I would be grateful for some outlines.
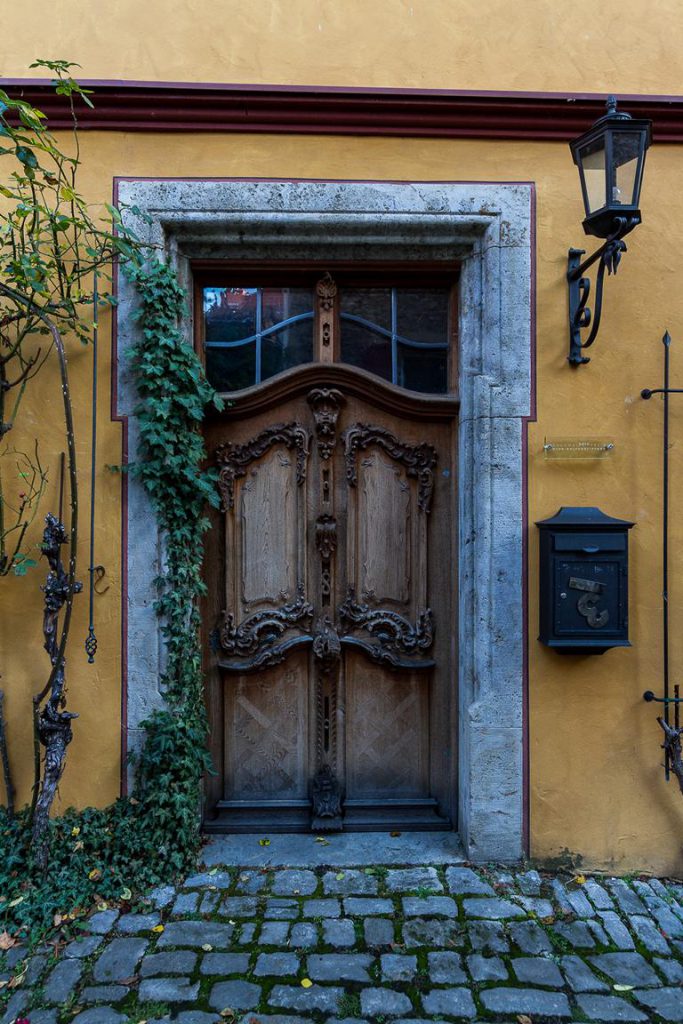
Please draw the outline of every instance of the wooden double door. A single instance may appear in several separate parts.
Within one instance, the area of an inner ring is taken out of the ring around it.
[[[217,472],[221,504],[207,536],[207,595],[204,610],[207,685],[216,776],[209,782],[206,827],[218,831],[299,831],[448,828],[453,826],[455,746],[456,640],[455,418],[453,404],[443,399],[401,393],[362,371],[348,367],[311,365],[289,372],[247,394],[207,425],[207,449]]]

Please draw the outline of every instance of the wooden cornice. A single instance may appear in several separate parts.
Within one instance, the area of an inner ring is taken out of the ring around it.
[[[604,111],[605,95],[513,92],[215,84],[89,80],[80,83],[93,91],[94,110],[79,106],[80,129],[137,132],[228,132],[499,139],[567,142],[582,132]],[[652,119],[655,143],[683,143],[683,96],[618,95],[619,103],[634,116]],[[46,80],[0,79],[0,86],[13,97],[25,99],[44,111],[53,130],[72,126],[67,105]]]

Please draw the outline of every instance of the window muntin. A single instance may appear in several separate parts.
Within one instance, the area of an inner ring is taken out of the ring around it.
[[[428,394],[445,394],[449,389],[449,353],[453,316],[453,279],[440,272],[435,285],[424,276],[413,285],[414,275],[403,272],[394,278],[395,284],[384,274],[375,285],[362,271],[336,278],[332,344],[328,337],[320,349],[320,322],[316,313],[316,289],[311,284],[321,276],[301,272],[288,281],[282,272],[274,278],[287,286],[260,285],[267,278],[265,273],[254,273],[252,282],[242,273],[239,278],[248,287],[215,286],[211,281],[200,285],[198,295],[202,304],[202,330],[207,375],[214,388],[223,393],[246,389],[293,367],[321,359],[334,360],[359,367],[399,387]]]
[[[370,371],[398,386],[411,390],[437,394],[447,392],[447,368],[449,309],[449,288],[410,288],[388,287],[384,288],[359,288],[342,290],[340,300],[341,361]]]
[[[312,288],[234,287],[204,287],[203,292],[204,339],[207,378],[215,389],[222,392],[242,390],[290,368],[313,360],[314,294]]]

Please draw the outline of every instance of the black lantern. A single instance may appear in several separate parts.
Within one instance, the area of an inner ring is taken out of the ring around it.
[[[570,334],[569,363],[577,365],[590,361],[581,351],[593,344],[598,332],[600,321],[604,272],[616,273],[622,254],[627,248],[622,238],[641,222],[639,203],[645,157],[651,138],[651,121],[632,118],[629,114],[617,110],[617,99],[611,95],[607,101],[607,113],[594,124],[592,128],[570,144],[573,158],[579,169],[583,199],[586,215],[582,225],[586,233],[606,240],[605,245],[581,264],[584,250],[570,248],[568,266]],[[581,330],[591,326],[592,314],[587,305],[591,282],[582,275],[599,258],[600,262],[597,276],[595,315],[589,337],[582,343]]]
[[[586,215],[583,225],[586,233],[601,238],[608,238],[619,226],[614,219],[624,217],[633,221],[632,227],[641,221],[639,201],[646,150],[650,146],[651,124],[650,120],[634,119],[626,112],[618,111],[616,97],[610,96],[607,102],[607,113],[594,124],[592,128],[570,144],[574,162],[578,165]]]

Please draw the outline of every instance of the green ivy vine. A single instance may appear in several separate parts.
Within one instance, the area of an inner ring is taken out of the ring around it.
[[[140,400],[135,411],[140,430],[138,458],[128,469],[141,483],[150,497],[164,541],[164,571],[156,581],[158,596],[156,605],[167,650],[166,668],[161,683],[167,707],[152,714],[143,724],[146,740],[136,760],[134,794],[102,809],[70,810],[49,823],[49,873],[32,871],[26,808],[12,818],[0,807],[0,928],[31,944],[43,939],[58,918],[63,939],[77,933],[78,921],[93,907],[134,903],[149,886],[174,879],[194,868],[200,844],[200,808],[202,777],[212,770],[206,744],[208,728],[204,703],[198,602],[204,590],[201,572],[203,535],[208,526],[205,505],[218,503],[214,472],[204,467],[205,452],[200,426],[208,404],[220,409],[221,401],[206,381],[200,361],[183,336],[179,325],[185,309],[185,295],[171,268],[152,255],[144,265],[129,264],[125,270],[139,294],[139,334],[130,356]],[[0,1011],[6,994],[0,993]]]
[[[203,689],[198,601],[204,590],[202,575],[202,537],[210,524],[204,513],[207,504],[218,504],[215,472],[203,468],[205,453],[200,427],[208,404],[221,409],[221,400],[206,381],[201,363],[181,332],[180,321],[185,309],[185,295],[172,269],[155,256],[142,266],[131,265],[125,270],[140,295],[139,335],[130,355],[140,401],[135,412],[140,431],[139,458],[130,468],[149,494],[164,540],[165,570],[156,581],[159,596],[156,605],[167,650],[167,665],[161,682],[168,709],[154,712],[143,725],[147,737],[138,766],[135,797],[139,802],[139,811],[171,866],[180,871],[190,866],[199,844],[198,822],[201,778],[212,767],[206,750],[207,726]]]

